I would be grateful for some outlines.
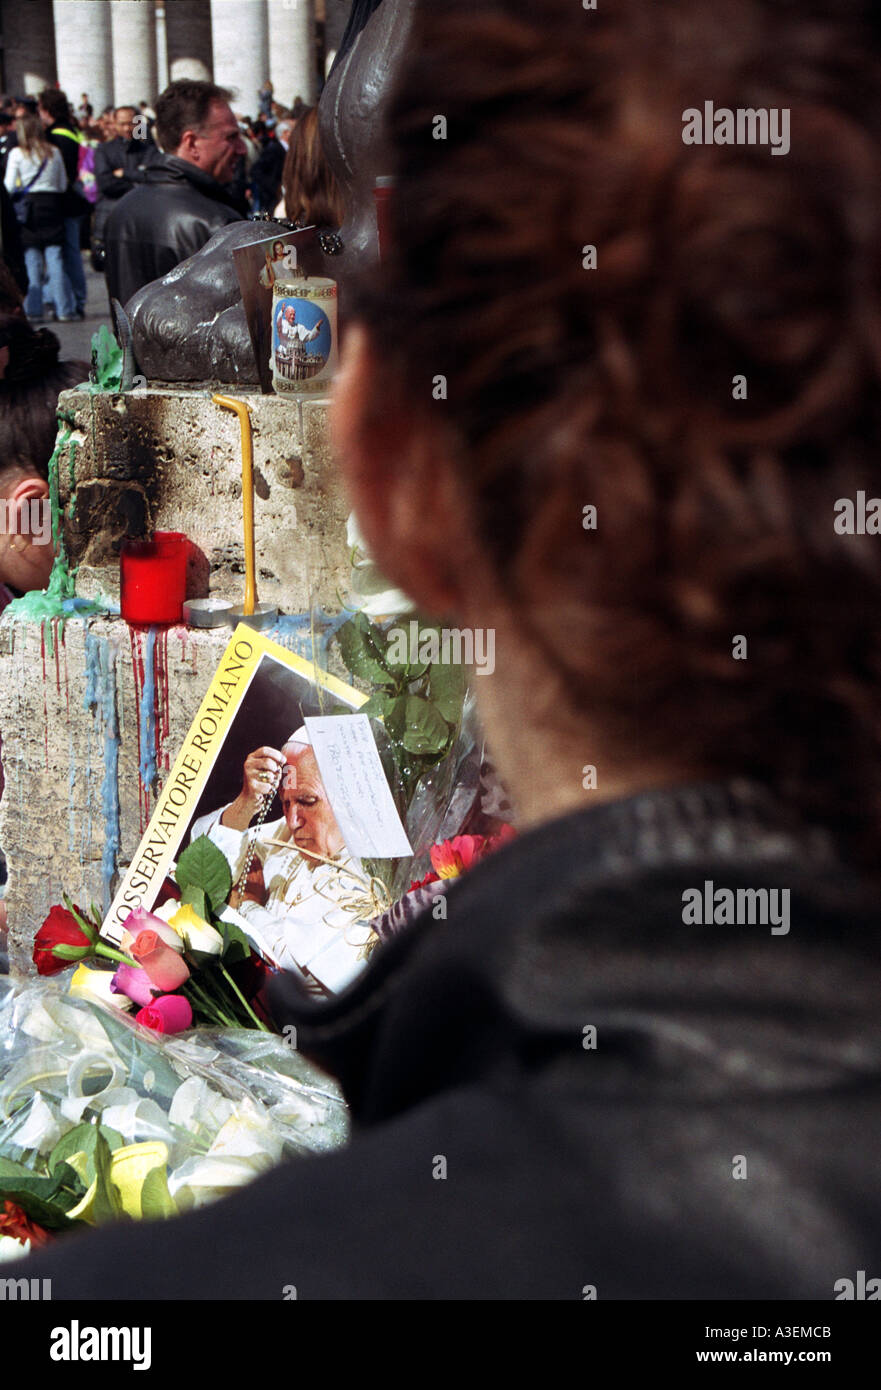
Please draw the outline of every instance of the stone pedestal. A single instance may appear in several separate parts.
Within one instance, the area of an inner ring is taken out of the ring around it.
[[[155,802],[153,792],[170,765],[211,679],[211,674],[230,635],[229,629],[198,633],[181,628],[137,634],[118,618],[36,624],[5,619],[0,620],[0,729],[5,785],[0,806],[0,836],[8,866],[7,904],[11,968],[29,970],[33,936],[52,904],[61,902],[64,891],[76,901],[108,907],[118,866],[130,861]],[[148,659],[154,671],[147,680]]]
[[[228,628],[204,631],[182,628],[135,630],[116,617],[27,622],[6,613],[0,621],[0,730],[5,787],[0,805],[0,841],[8,864],[7,906],[13,969],[28,969],[35,930],[65,891],[76,901],[109,906],[120,872],[131,860],[163,784],[232,631]],[[183,531],[194,544],[189,597],[209,592],[241,604],[245,594],[239,418],[211,401],[211,389],[180,390],[153,386],[122,395],[75,390],[62,393],[58,411],[73,429],[57,473],[66,545],[71,564],[79,564],[78,590],[84,597],[117,597],[121,539],[156,529]],[[253,423],[258,597],[279,606],[282,615],[267,636],[311,660],[310,616],[314,611],[339,614],[349,575],[345,533],[347,505],[329,450],[328,400],[294,402],[224,387],[249,402]]]
[[[33,938],[52,904],[61,902],[63,892],[84,905],[94,902],[105,912],[135,853],[170,770],[232,633],[229,627],[202,632],[182,626],[135,630],[118,618],[55,620],[41,624],[17,620],[6,614],[0,621],[0,733],[5,784],[0,805],[0,841],[7,859],[8,879],[6,895],[11,969],[32,974]],[[310,660],[313,653],[308,614],[282,617],[266,636]],[[319,648],[317,658],[343,676],[341,667]]]
[[[65,541],[71,564],[79,566],[78,591],[88,597],[102,593],[117,598],[120,541],[156,530],[184,531],[194,545],[188,597],[211,593],[239,604],[244,594],[240,427],[235,414],[212,403],[211,390],[150,387],[121,395],[77,390],[61,393],[58,410],[73,422],[73,456],[62,459],[59,474],[60,499],[65,508]],[[224,393],[245,400],[251,409],[254,459],[257,587],[260,599],[275,604],[287,613],[298,613],[317,603],[327,608],[346,588],[349,570],[344,528],[349,507],[329,450],[328,400],[293,401],[224,387]]]

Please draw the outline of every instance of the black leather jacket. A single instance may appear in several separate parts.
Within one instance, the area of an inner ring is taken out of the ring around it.
[[[201,1298],[280,1299],[290,1283],[302,1299],[559,1299],[579,1302],[590,1284],[599,1299],[835,1299],[839,1280],[881,1276],[881,1230],[877,1157],[881,1147],[881,959],[876,901],[838,861],[825,835],[803,830],[760,789],[735,783],[653,791],[546,824],[499,850],[448,889],[446,921],[427,913],[376,951],[365,973],[336,1000],[310,1003],[284,975],[276,983],[275,1018],[296,1027],[297,1046],[340,1079],[356,1125],[344,1151],[283,1166],[225,1201],[171,1223],[146,1223],[64,1240],[4,1273],[51,1278],[54,1299]],[[787,894],[786,932],[774,923],[783,912],[752,912],[753,924],[700,919],[683,909],[684,892],[716,890]],[[449,1164],[448,1181],[433,1181],[439,1155]]]
[[[95,178],[101,196],[96,206],[92,226],[92,239],[103,243],[106,223],[116,203],[123,197],[144,181],[146,169],[161,159],[162,155],[151,140],[116,138],[97,146],[95,153]],[[114,173],[115,169],[123,169],[122,175],[117,177]]]
[[[120,199],[108,218],[105,229],[107,282],[110,294],[124,305],[143,286],[165,275],[179,263],[197,252],[220,227],[241,219],[241,214],[230,204],[227,192],[212,177],[186,161],[171,155],[161,155],[144,172],[144,182]]]

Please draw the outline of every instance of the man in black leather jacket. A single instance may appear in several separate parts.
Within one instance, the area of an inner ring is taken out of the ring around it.
[[[114,115],[116,130],[115,137],[97,146],[95,150],[95,178],[100,195],[94,214],[92,229],[92,258],[96,269],[103,269],[105,231],[107,220],[117,203],[143,181],[146,168],[159,158],[159,152],[148,134],[143,138],[135,138],[134,131],[137,112],[133,106],[118,107]]]
[[[216,230],[242,217],[233,205],[226,189],[244,145],[225,90],[207,82],[183,80],[172,83],[157,101],[156,137],[165,153],[158,156],[144,172],[144,182],[123,197],[110,214],[105,228],[107,284],[110,295],[124,305],[140,287],[168,273],[173,267],[202,248]]]

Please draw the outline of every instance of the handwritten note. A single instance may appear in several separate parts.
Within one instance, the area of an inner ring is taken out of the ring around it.
[[[411,856],[413,851],[393,800],[367,716],[354,714],[341,716],[322,716],[306,717],[305,721],[324,787],[349,852],[354,856],[372,858],[393,858]]]

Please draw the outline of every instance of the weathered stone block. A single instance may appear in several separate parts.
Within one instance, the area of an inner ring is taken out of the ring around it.
[[[73,422],[74,455],[59,470],[60,499],[65,507],[65,539],[72,564],[82,565],[80,592],[118,595],[118,556],[121,540],[157,529],[183,531],[212,568],[211,592],[238,603],[243,595],[244,552],[243,548],[240,427],[236,415],[214,404],[209,389],[152,386],[123,395],[74,390],[63,393],[58,406]],[[256,555],[260,597],[288,612],[302,612],[315,602],[328,607],[345,588],[348,574],[345,531],[348,504],[330,451],[327,400],[299,402],[226,387],[223,391],[247,401],[251,414],[254,462]],[[204,593],[204,563],[190,597]]]

